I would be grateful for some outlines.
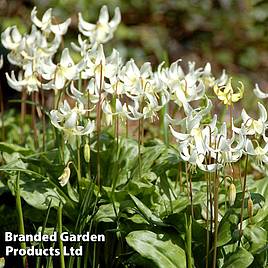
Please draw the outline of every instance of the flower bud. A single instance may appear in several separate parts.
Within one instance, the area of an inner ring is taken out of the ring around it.
[[[61,176],[58,178],[59,182],[59,184],[63,187],[68,183],[70,176],[71,171],[70,170],[69,166],[70,162],[69,162],[66,167],[65,167],[63,172]]]
[[[232,182],[229,187],[228,198],[229,198],[229,202],[230,206],[233,206],[236,198],[236,188],[234,184]]]
[[[251,198],[251,196],[249,196],[247,204],[247,208],[250,225],[251,224],[253,223],[253,202]]]
[[[91,162],[90,161],[90,147],[88,143],[86,143],[84,147],[84,158],[87,163]]]

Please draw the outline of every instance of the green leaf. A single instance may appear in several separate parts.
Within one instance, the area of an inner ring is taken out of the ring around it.
[[[150,231],[144,230],[139,231],[134,231],[128,234],[126,238],[127,243],[141,255],[141,256],[151,260],[159,267],[164,268],[162,267],[173,268],[186,268],[186,259],[184,250],[180,247],[166,234],[157,234]]]
[[[226,258],[222,267],[223,268],[245,268],[249,267],[249,265],[253,262],[254,258],[252,254],[244,249],[245,248],[240,247],[233,253],[228,254]]]
[[[137,198],[134,196],[130,194],[130,196],[134,203],[141,213],[146,219],[149,223],[155,223],[161,224],[163,223],[162,220],[152,213],[152,211]]]
[[[31,151],[31,150],[18,145],[4,142],[0,142],[0,152],[6,152],[10,154],[16,152],[21,154],[26,155],[32,152]]]
[[[228,210],[226,214],[224,216],[219,225],[218,236],[217,245],[218,247],[222,246],[226,244],[230,241],[232,240],[232,235],[235,230],[236,228],[237,230],[237,225],[239,221],[239,219],[237,215],[235,214],[233,214],[233,210]]]
[[[119,210],[120,203],[116,202],[114,203],[114,207],[112,203],[111,203],[103,205],[100,206],[97,213],[96,214],[94,218],[96,222],[114,222],[116,218],[115,209],[118,214]]]
[[[253,225],[249,225],[243,230],[243,234],[250,245],[250,246],[249,250],[254,254],[260,250],[261,248],[265,247],[267,240],[267,231],[261,227],[258,227]]]

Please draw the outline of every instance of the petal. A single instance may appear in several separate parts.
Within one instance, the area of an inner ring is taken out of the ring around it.
[[[62,53],[60,61],[60,65],[64,67],[70,67],[74,65],[74,63],[71,57],[70,58],[69,49],[67,48],[65,48]]]
[[[177,140],[182,141],[186,140],[189,136],[189,134],[180,133],[176,131],[171,127],[173,126],[169,126],[172,134]]]
[[[57,70],[55,75],[55,79],[54,84],[55,82],[55,88],[58,89],[62,89],[64,87],[66,79],[65,78],[61,70]]]
[[[253,89],[254,94],[258,97],[256,98],[264,99],[268,98],[268,93],[265,93],[262,91],[261,90],[258,85],[259,84],[256,84],[254,90]]]
[[[77,112],[73,111],[71,113],[65,122],[64,125],[65,128],[74,128],[76,126],[78,118],[78,116]]]
[[[119,24],[121,20],[121,15],[119,7],[116,7],[114,12],[114,16],[112,20],[109,23],[110,27],[113,29],[115,29]]]
[[[260,115],[260,119],[263,123],[264,122],[267,120],[267,112],[265,108],[262,104],[258,102],[258,104]]]
[[[34,7],[31,13],[31,19],[34,24],[39,28],[42,28],[42,24],[43,25],[41,21],[36,17],[37,12],[37,8],[35,7]]]
[[[55,25],[51,25],[50,28],[53,33],[57,35],[64,35],[66,33],[71,22],[71,18],[68,19],[64,22],[60,24]]]
[[[107,24],[109,19],[108,9],[106,5],[102,6],[102,7],[100,11],[99,19],[98,21],[102,24]]]

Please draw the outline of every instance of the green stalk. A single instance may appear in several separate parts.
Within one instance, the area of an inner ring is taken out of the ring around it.
[[[141,178],[141,119],[139,119],[138,124],[138,162],[139,168],[138,166],[139,172],[139,178]]]
[[[101,183],[100,180],[101,173],[100,166],[100,144],[101,126],[101,96],[102,86],[103,80],[102,82],[103,69],[102,62],[100,62],[100,83],[99,96],[99,100],[97,106],[97,184],[99,187]]]
[[[217,256],[217,248],[218,230],[218,194],[219,182],[218,169],[216,168],[214,180],[214,244],[213,261],[213,268],[216,268]],[[216,155],[216,165],[218,161],[218,152]],[[220,139],[219,140],[220,142]]]
[[[32,122],[31,123],[33,131],[34,141],[35,148],[38,148],[38,136],[36,124],[36,117],[35,108],[36,110],[35,103],[35,92],[33,92],[32,95],[32,104],[33,102],[31,109],[31,118]]]
[[[43,236],[45,229],[48,219],[50,212],[52,200],[51,198],[49,203],[47,212],[45,220],[42,227],[41,233]],[[40,256],[37,256],[36,263],[36,268],[40,268],[40,264],[41,260]],[[42,241],[41,243],[40,241],[38,248],[41,249],[43,245]]]
[[[42,126],[43,134],[42,136],[43,140],[42,138],[43,146],[43,151],[46,151],[46,126],[45,111],[45,101],[44,92],[45,91],[41,90],[41,97],[42,113]]]
[[[193,197],[192,182],[192,177],[190,172],[189,176],[189,180],[190,184],[189,183],[190,189],[190,200],[191,204],[190,202],[191,206],[191,215],[194,220],[194,212],[193,201]]]
[[[243,218],[244,208],[245,198],[246,186],[247,174],[248,158],[248,153],[246,156],[245,165],[245,169],[244,178],[242,194],[242,200],[241,211],[240,224],[239,235],[240,237],[238,243],[238,247],[240,246],[242,235],[243,230],[242,229]]]
[[[210,190],[209,181],[209,174],[207,173],[205,173],[206,179],[207,193],[207,198],[206,207],[207,205],[206,214],[206,268],[208,268],[209,260],[209,248],[210,242],[209,225],[209,207],[209,188]]]
[[[192,219],[190,215],[189,222],[189,224],[187,220],[187,216],[185,213],[185,218],[186,236],[186,250],[187,264],[187,268],[192,268],[192,247],[191,249],[192,241]]]
[[[60,266],[61,268],[65,268],[65,262],[63,252],[64,252],[63,247],[63,243],[61,239],[60,240],[60,236],[62,232],[62,203],[60,202],[58,209],[57,218],[58,216],[58,236],[60,252]]]
[[[164,142],[168,147],[169,143],[169,135],[168,137],[169,132],[168,127],[168,123],[166,118],[166,114],[168,114],[168,104],[165,104],[161,110],[161,125],[164,141]]]
[[[23,145],[25,137],[24,136],[24,127],[23,129],[24,125],[26,112],[26,105],[27,97],[27,93],[25,88],[23,88],[21,94],[21,116],[20,121],[21,127],[20,125],[21,129],[21,142]]]
[[[1,85],[0,86],[0,109],[1,117],[0,115],[1,119],[1,129],[2,129],[1,133],[2,141],[6,140],[5,139],[5,135],[4,120],[4,106],[3,93]]]
[[[81,165],[80,150],[80,138],[78,135],[76,140],[77,144],[77,172],[78,184],[80,187],[81,181]]]
[[[19,234],[24,235],[25,235],[24,222],[23,218],[23,214],[21,202],[20,191],[20,187],[19,183],[20,179],[20,172],[19,170],[16,180],[16,188],[15,192],[16,202],[16,208],[18,217],[19,229]],[[23,261],[23,267],[25,268],[27,262],[26,255],[22,257]],[[20,243],[21,249],[26,249],[26,242],[22,242]]]

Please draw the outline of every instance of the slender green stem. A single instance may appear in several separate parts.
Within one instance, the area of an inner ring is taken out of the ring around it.
[[[214,240],[213,263],[213,268],[216,268],[217,258],[217,249],[218,231],[218,196],[219,180],[218,169],[216,168],[214,179]],[[218,162],[218,152],[216,155],[216,165]]]
[[[15,193],[16,197],[16,206],[18,218],[19,228],[19,234],[24,235],[25,235],[24,222],[23,218],[23,214],[21,202],[20,191],[20,187],[19,183],[20,179],[20,172],[19,170],[16,180],[16,189]],[[27,258],[26,260],[26,255],[22,257],[23,261],[23,267],[25,268],[26,266]],[[22,242],[20,243],[21,249],[26,249],[26,242]]]
[[[44,233],[45,229],[48,219],[50,212],[52,200],[51,198],[48,206],[48,210],[47,211],[45,220],[42,227],[41,234],[42,236]],[[40,266],[41,259],[40,256],[37,256],[36,263],[36,268],[39,268]],[[42,241],[41,243],[40,241],[38,248],[41,249],[43,245]]]
[[[77,144],[77,172],[78,184],[80,187],[81,181],[81,165],[80,150],[80,138],[78,135],[76,140]]]
[[[187,193],[189,201],[191,200],[190,196],[189,183],[189,173],[187,172],[189,172],[188,168],[188,164],[189,163],[185,162],[185,171],[186,183]]]
[[[42,138],[43,146],[43,151],[46,151],[46,126],[45,109],[45,99],[44,92],[45,91],[41,90],[41,97],[42,113],[42,126],[43,134],[42,136],[43,140]]]
[[[5,135],[4,120],[4,106],[3,93],[1,85],[0,86],[0,105],[1,121],[1,131],[2,129],[1,133],[2,141],[6,140],[5,139]]]
[[[64,251],[63,246],[63,242],[60,238],[60,236],[62,232],[62,203],[60,202],[58,209],[57,218],[58,216],[58,237],[60,252],[60,266],[61,268],[65,268]]]
[[[100,144],[101,126],[101,103],[102,101],[101,96],[102,92],[103,76],[103,66],[101,61],[100,66],[100,81],[99,96],[99,100],[97,106],[97,185],[101,186],[99,185],[101,184],[100,179],[101,173],[100,166]]]
[[[193,201],[193,197],[192,182],[192,177],[190,172],[189,174],[189,179],[190,193],[190,197],[191,211],[191,215],[194,220],[194,212]]]
[[[35,92],[33,92],[32,95],[32,99],[33,105],[31,107],[31,116],[33,133],[34,138],[34,142],[35,148],[38,148],[38,136],[36,124],[36,114],[35,112],[36,108],[34,104],[35,104]]]
[[[246,186],[247,174],[248,158],[248,153],[246,156],[245,164],[244,179],[243,183],[242,198],[241,213],[240,222],[239,235],[240,237],[238,242],[238,246],[240,246],[243,230],[242,229],[243,218],[244,208],[245,198]]]
[[[21,116],[20,120],[21,134],[21,142],[23,145],[24,141],[24,126],[26,111],[26,105],[27,97],[27,93],[25,88],[23,88],[21,94]]]
[[[138,162],[139,168],[138,166],[139,174],[139,178],[141,178],[141,119],[139,119],[138,124]]]
[[[189,221],[188,223],[187,216],[185,213],[185,218],[186,236],[186,246],[187,264],[187,268],[192,268],[192,219],[190,215]]]
[[[209,260],[209,252],[210,240],[209,223],[209,192],[210,188],[209,181],[209,174],[207,173],[205,174],[206,178],[207,193],[206,212],[206,268],[208,268]]]
[[[166,118],[166,114],[168,114],[168,104],[165,104],[162,109],[161,112],[161,120],[162,130],[164,141],[164,142],[168,147],[169,143],[169,138],[168,133],[169,135],[168,123]]]

